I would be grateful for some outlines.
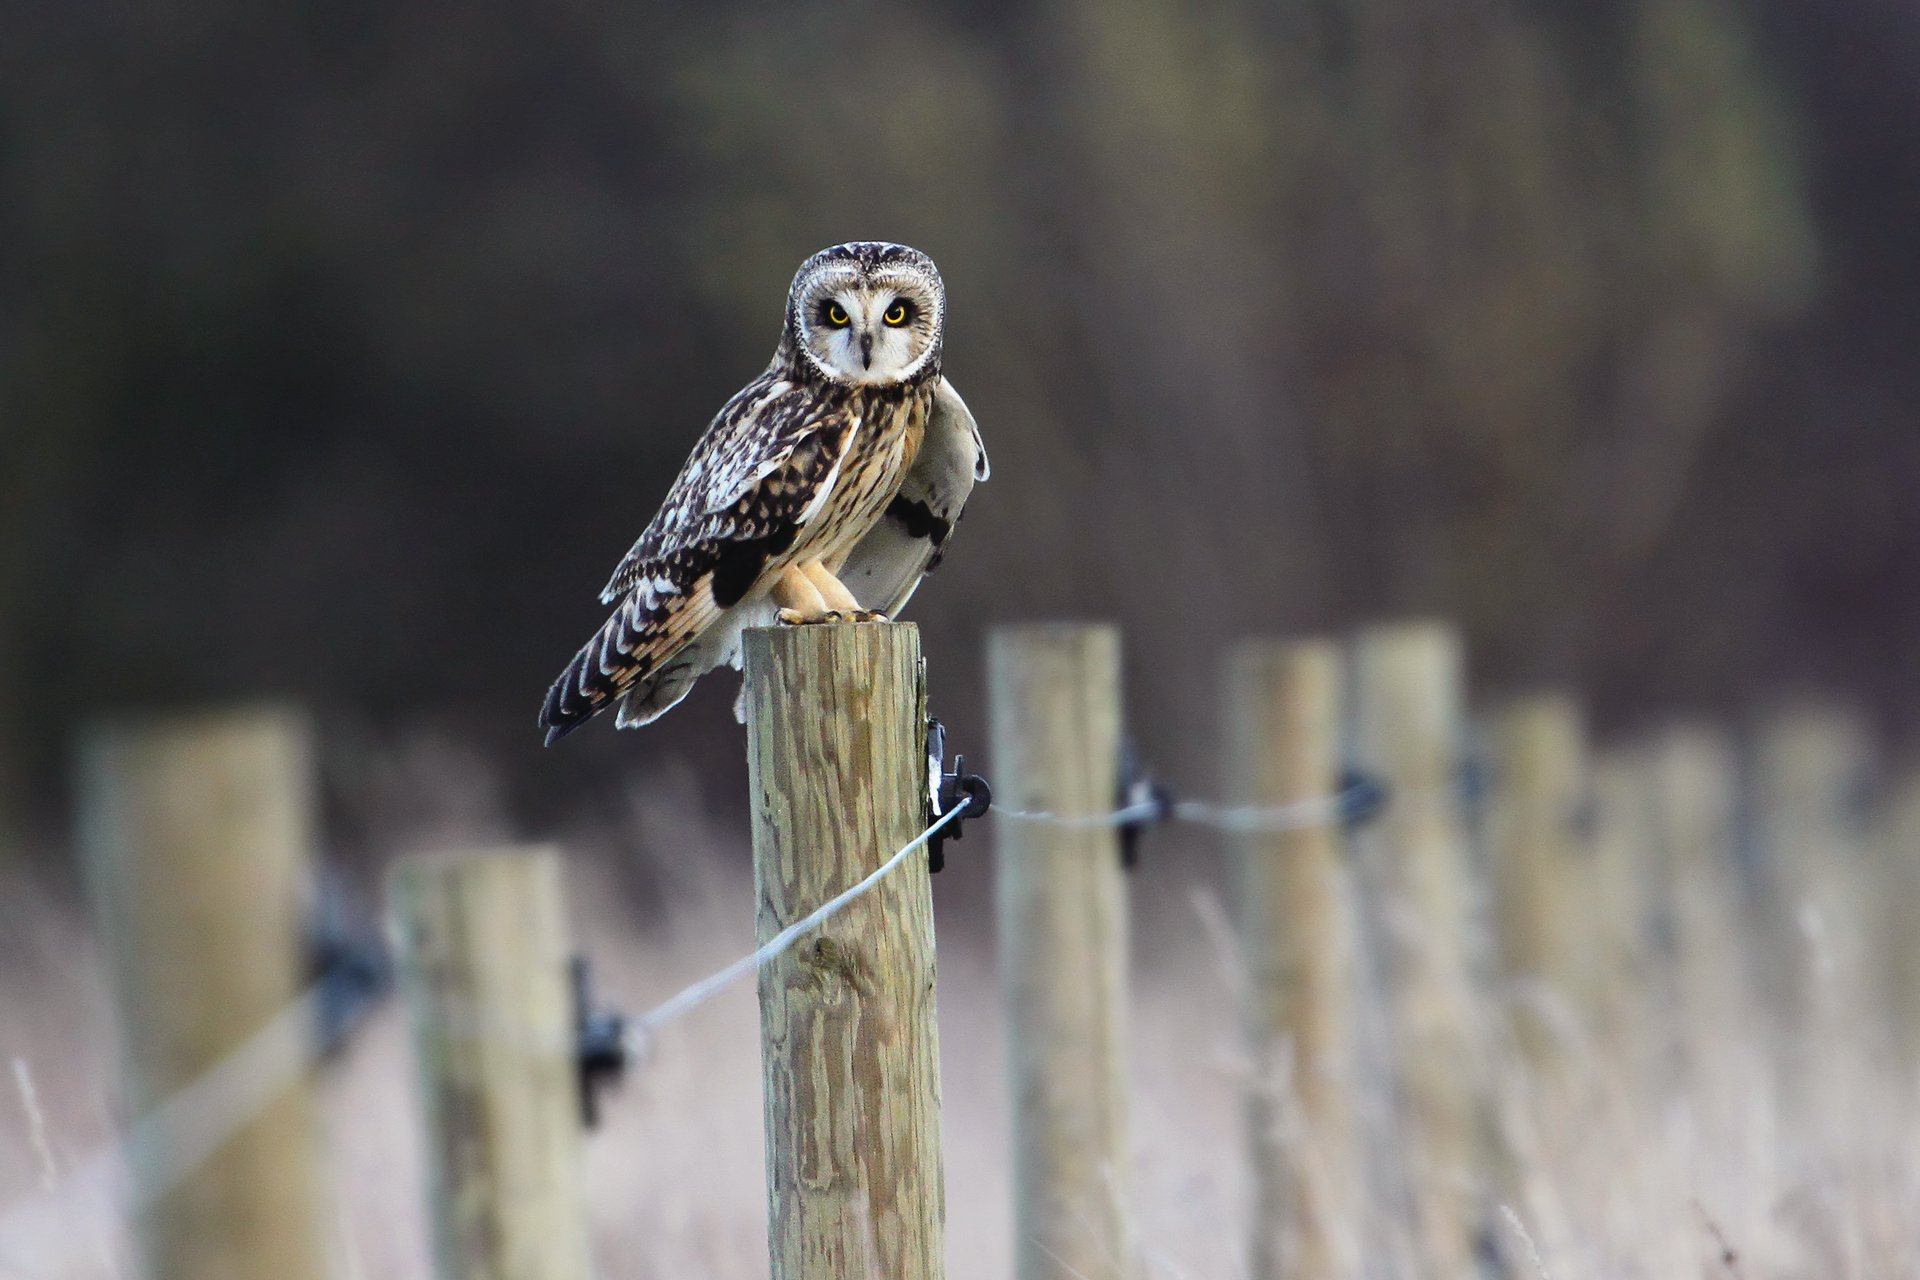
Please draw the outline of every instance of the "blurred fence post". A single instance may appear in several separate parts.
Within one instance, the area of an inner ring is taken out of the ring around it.
[[[1749,967],[1753,959],[1742,922],[1749,897],[1736,861],[1737,759],[1727,735],[1706,725],[1674,725],[1658,733],[1645,750],[1651,842],[1662,875],[1664,963],[1667,974],[1669,1039],[1690,1071],[1699,1070],[1702,1046],[1712,1042],[1729,1043],[1755,1026]]]
[[[1121,744],[1120,639],[1112,627],[1056,625],[997,629],[988,645],[992,757],[996,790],[996,889],[1001,972],[1008,1020],[1014,1117],[1016,1277],[1020,1280],[1128,1280],[1135,1272],[1128,1206],[1129,1135],[1125,1065],[1128,982],[1127,894],[1116,827],[1100,819],[1115,809]],[[1008,811],[1045,812],[1065,821],[1010,819]]]
[[[1494,790],[1490,798],[1486,834],[1501,1005],[1523,1055],[1534,1071],[1559,1071],[1572,1063],[1577,1044],[1595,1034],[1594,1010],[1586,1004],[1593,947],[1591,834],[1585,825],[1590,793],[1586,772],[1583,716],[1573,698],[1543,693],[1514,700],[1497,709],[1488,722]]]
[[[1788,1080],[1811,1095],[1832,1054],[1859,1044],[1869,1007],[1865,985],[1879,939],[1868,936],[1864,805],[1872,764],[1872,742],[1860,718],[1843,708],[1814,700],[1781,705],[1760,724],[1755,747],[1753,794],[1773,945],[1770,950],[1790,1054],[1786,1067]]]
[[[303,933],[312,839],[311,759],[305,723],[292,712],[263,709],[110,724],[89,734],[81,756],[80,825],[91,890],[114,981],[123,1047],[125,1105],[139,1120],[277,1026],[293,1039],[275,1058],[280,1079],[235,1081],[236,1093],[260,1092],[257,1108],[236,1116],[230,1135],[146,1130],[130,1161],[145,1270],[156,1280],[321,1280],[328,1272],[315,1111],[302,1060],[310,1053],[313,1028],[301,1019]]]
[[[1592,914],[1595,929],[1590,1006],[1596,1010],[1598,1047],[1623,1079],[1639,1089],[1660,1083],[1659,1050],[1666,1032],[1672,982],[1663,943],[1668,909],[1655,857],[1655,824],[1649,811],[1654,789],[1649,752],[1642,746],[1613,748],[1596,756],[1593,772],[1593,898],[1582,908]]]
[[[1402,1152],[1422,1273],[1448,1277],[1472,1275],[1481,1231],[1487,1154],[1483,1112],[1484,1062],[1469,953],[1475,926],[1461,804],[1464,665],[1458,634],[1442,623],[1411,623],[1367,629],[1355,640],[1352,677],[1355,756],[1360,765],[1378,774],[1390,789],[1388,809],[1356,841],[1369,880],[1386,993],[1394,1084],[1405,1141]]]
[[[1330,810],[1324,820],[1263,830],[1251,824],[1229,836],[1229,881],[1239,913],[1245,1024],[1252,1071],[1246,1103],[1252,1190],[1251,1280],[1317,1280],[1359,1276],[1360,1181],[1352,1010],[1358,992],[1352,966],[1354,943],[1340,817]],[[1230,804],[1261,807],[1322,804],[1340,788],[1341,659],[1332,642],[1252,642],[1237,646],[1229,655],[1225,686],[1226,755]]]
[[[1920,769],[1907,768],[1890,788],[1878,834],[1877,862],[1887,870],[1884,898],[1877,906],[1881,916],[1881,935],[1889,940],[1884,977],[1890,996],[1899,1068],[1909,1079],[1920,1066],[1920,929],[1914,926],[1920,918]]]
[[[548,848],[409,857],[396,865],[390,880],[390,913],[399,944],[400,981],[413,1026],[419,1099],[424,1121],[428,1195],[437,1276],[442,1280],[591,1280],[569,958],[559,857]]]
[[[933,914],[927,859],[922,852],[760,970],[772,1280],[820,1280],[872,1276],[896,1280],[936,1280],[943,1275],[944,1188],[941,1156]],[[752,629],[745,635],[745,678],[758,928],[761,943],[865,877],[922,831],[928,810],[924,681],[918,633],[910,624],[867,624]]]

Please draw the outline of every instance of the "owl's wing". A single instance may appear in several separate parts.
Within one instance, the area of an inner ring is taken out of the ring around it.
[[[753,590],[771,561],[792,546],[802,528],[825,507],[855,421],[840,404],[772,381],[756,390],[752,385],[723,410],[674,484],[662,508],[614,576],[605,599],[619,606],[551,687],[540,716],[550,743],[630,692],[643,691],[692,642]]]
[[[925,575],[937,567],[974,484],[987,479],[991,470],[976,421],[952,383],[944,378],[937,384],[922,446],[880,522],[856,545],[838,575],[864,608],[894,616],[904,607]]]
[[[831,412],[815,395],[768,370],[733,396],[715,417],[668,492],[658,513],[622,560],[599,595],[601,603],[611,605],[631,591],[646,575],[647,565],[671,553],[677,541],[701,527],[705,518],[724,515],[757,487],[789,464],[797,447],[825,424],[822,414]]]

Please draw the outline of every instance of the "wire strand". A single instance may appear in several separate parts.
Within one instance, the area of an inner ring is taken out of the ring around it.
[[[989,809],[989,814],[995,814],[1011,820],[1079,829],[1093,829],[1122,826],[1152,818],[1162,813],[1162,808],[1156,801],[1142,801],[1105,813],[1069,816],[1047,811],[1009,810],[996,805]]]
[[[0,1256],[17,1253],[62,1211],[101,1212],[111,1205],[121,1169],[134,1165],[143,1171],[134,1188],[134,1212],[194,1171],[217,1148],[252,1119],[311,1062],[317,988],[302,996],[200,1077],[145,1115],[118,1141],[88,1158],[63,1181],[54,1205],[19,1202],[0,1214]],[[955,806],[852,886],[785,928],[751,953],[692,984],[627,1024],[628,1051],[637,1057],[653,1034],[785,953],[802,938],[873,889],[942,830],[962,817],[963,807]],[[1338,821],[1358,787],[1335,794],[1279,806],[1234,806],[1195,801],[1143,800],[1100,814],[1073,815],[995,807],[992,811],[1009,820],[1084,829],[1114,828],[1164,818],[1235,831],[1284,831]]]
[[[690,986],[629,1023],[630,1047],[643,1047],[645,1039],[664,1025],[706,1002],[738,979],[764,966],[794,945],[801,937],[871,890],[942,829],[960,816],[963,808],[956,806],[940,817],[868,875],[815,910],[786,927],[753,952]]]
[[[28,1273],[50,1264],[43,1255],[49,1248],[64,1254],[72,1239],[64,1229],[83,1216],[111,1213],[121,1195],[120,1209],[134,1219],[192,1173],[286,1090],[316,1060],[319,990],[317,983],[184,1087],[144,1113],[122,1135],[85,1158],[44,1197],[25,1197],[0,1212],[0,1258]]]
[[[1262,832],[1296,830],[1340,821],[1348,805],[1366,794],[1365,786],[1352,786],[1334,794],[1274,806],[1240,806],[1198,801],[1176,801],[1169,807],[1158,801],[1141,801],[1103,813],[1088,815],[1063,815],[1050,811],[1012,810],[996,806],[989,811],[1010,820],[1078,829],[1093,829],[1124,826],[1166,815],[1174,820],[1231,831]]]

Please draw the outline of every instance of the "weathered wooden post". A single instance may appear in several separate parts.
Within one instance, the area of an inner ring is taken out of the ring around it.
[[[587,1230],[579,1099],[560,860],[551,848],[527,848],[408,858],[396,866],[390,880],[391,919],[398,939],[400,982],[413,1025],[419,1098],[425,1125],[428,1198],[439,1280],[591,1280],[593,1273]]]
[[[1355,759],[1386,782],[1392,798],[1382,818],[1363,829],[1356,842],[1362,868],[1370,878],[1384,973],[1396,1092],[1406,1144],[1403,1154],[1421,1263],[1428,1274],[1450,1277],[1472,1275],[1483,1215],[1487,1130],[1483,1119],[1484,1059],[1469,956],[1476,923],[1471,907],[1469,870],[1460,799],[1465,664],[1456,632],[1441,623],[1411,623],[1369,629],[1358,636],[1353,653],[1352,689]]]
[[[316,1116],[301,1061],[313,1028],[297,1016],[302,988],[301,951],[312,839],[311,766],[306,726],[294,713],[264,709],[111,724],[90,733],[81,752],[80,829],[101,938],[110,959],[123,1042],[125,1106],[139,1120],[278,1024],[289,1042],[259,1061],[282,1077],[279,1083],[235,1082],[261,1094],[251,1116],[236,1116],[230,1137],[136,1127],[131,1187],[147,1272],[157,1280],[321,1280],[327,1274],[322,1185],[316,1158]],[[182,1154],[194,1146],[213,1149],[202,1159]]]
[[[1593,1035],[1596,1010],[1586,1006],[1594,940],[1591,918],[1594,863],[1586,817],[1590,794],[1586,772],[1584,719],[1575,700],[1562,694],[1538,694],[1515,699],[1500,706],[1488,720],[1494,786],[1485,838],[1494,910],[1496,963],[1509,1021],[1522,1054],[1535,1071],[1559,1072],[1578,1051],[1572,1037]]]
[[[1244,1018],[1252,1069],[1246,1106],[1252,1189],[1251,1280],[1313,1280],[1360,1276],[1360,1138],[1356,1120],[1352,1009],[1357,994],[1350,896],[1339,815],[1330,801],[1340,787],[1341,659],[1334,643],[1254,641],[1235,647],[1228,659],[1225,704],[1228,797],[1234,805],[1260,809],[1326,804],[1324,820],[1265,825],[1249,816],[1229,838],[1229,879],[1239,914],[1241,955],[1246,981]]]
[[[943,1275],[944,1188],[941,1159],[933,917],[926,857],[920,853],[760,970],[772,1280],[840,1280],[844,1277],[934,1280]],[[759,938],[764,942],[864,878],[920,833],[926,817],[925,696],[918,633],[912,625],[863,623],[754,630],[745,635],[746,704]]]
[[[1000,628],[989,638],[988,657],[996,812],[998,936],[1009,1035],[1014,1116],[1016,1270],[1017,1280],[1129,1280],[1136,1272],[1128,1214],[1128,1134],[1124,1046],[1127,1022],[1127,895],[1116,829],[1106,817],[1115,809],[1121,737],[1120,640],[1111,627],[1058,625]],[[1008,811],[1056,815],[1044,821],[1008,817]]]

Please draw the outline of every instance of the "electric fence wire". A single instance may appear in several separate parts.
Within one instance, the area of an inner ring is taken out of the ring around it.
[[[140,1117],[122,1137],[83,1159],[53,1192],[26,1197],[0,1211],[0,1263],[22,1275],[41,1274],[58,1262],[44,1255],[50,1243],[64,1252],[76,1241],[72,1225],[88,1216],[112,1212],[116,1204],[127,1217],[135,1217],[197,1169],[314,1063],[319,985],[314,986],[190,1084]],[[865,877],[781,931],[752,952],[692,984],[627,1024],[626,1049],[636,1062],[656,1032],[704,1004],[737,981],[773,961],[822,924],[871,891],[964,812],[957,806],[942,814]],[[1045,811],[991,810],[1010,821],[1089,829],[1116,828],[1171,819],[1230,831],[1253,832],[1294,830],[1341,820],[1364,788],[1350,787],[1336,794],[1279,806],[1233,806],[1194,801],[1141,800],[1095,815],[1063,815]],[[124,1177],[129,1168],[141,1171],[137,1180]]]

